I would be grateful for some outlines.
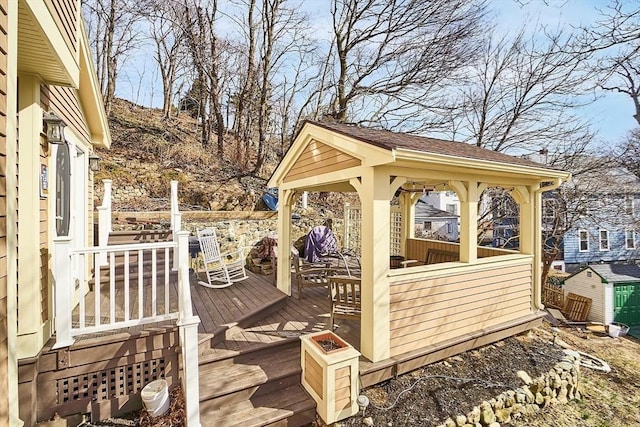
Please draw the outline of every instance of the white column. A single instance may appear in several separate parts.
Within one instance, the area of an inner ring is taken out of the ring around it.
[[[55,294],[55,305],[54,310],[56,333],[56,342],[52,349],[56,349],[72,345],[74,341],[71,335],[72,319],[72,286],[73,288],[71,273],[71,237],[59,237],[54,240],[54,264],[53,275]]]
[[[179,267],[178,272],[179,306],[179,317],[177,324],[180,330],[180,338],[183,362],[183,370],[182,385],[185,400],[186,422],[186,427],[200,427],[199,398],[198,335],[197,331],[200,321],[199,317],[193,315],[189,280],[188,243],[189,231],[179,231],[177,234]]]

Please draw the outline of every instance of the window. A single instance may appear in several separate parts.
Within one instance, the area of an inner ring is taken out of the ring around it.
[[[542,202],[542,206],[543,218],[546,222],[550,222],[554,219],[556,210],[555,207],[555,200],[551,199],[544,199]]]
[[[429,232],[432,228],[432,222],[430,221],[425,221],[424,224],[424,228],[425,230],[429,230]]]
[[[600,250],[603,251],[607,251],[610,249],[609,244],[609,235],[608,230],[600,230],[599,232]]]
[[[590,278],[592,277],[592,273],[591,271],[587,271],[586,274],[587,277]]]
[[[446,204],[446,211],[452,214],[456,215],[457,213],[457,208],[456,204]]]
[[[588,232],[585,230],[580,230],[579,233],[579,251],[581,252],[585,252],[589,250],[588,239]]]
[[[628,215],[633,215],[633,198],[629,197],[628,196],[625,200],[625,213]]]
[[[634,249],[635,247],[635,234],[633,230],[626,230],[625,233],[625,239],[626,249]]]
[[[69,236],[70,217],[71,215],[70,206],[70,193],[71,177],[70,173],[71,169],[69,148],[67,144],[61,144],[57,146],[56,163],[56,204],[55,208],[56,222],[56,230],[57,236]]]

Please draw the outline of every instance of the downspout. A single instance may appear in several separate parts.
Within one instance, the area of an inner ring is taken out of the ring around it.
[[[541,218],[541,203],[539,203],[540,197],[543,192],[555,190],[563,183],[563,178],[555,178],[552,185],[538,188],[534,191],[534,200],[535,206],[534,219],[537,229],[534,238],[534,246],[538,249],[534,251],[533,276],[533,297],[534,309],[541,310],[545,309],[541,299],[541,291],[542,287],[540,270],[541,268],[542,241]]]

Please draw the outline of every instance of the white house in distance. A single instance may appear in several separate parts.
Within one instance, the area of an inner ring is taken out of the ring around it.
[[[425,202],[420,198],[415,206],[415,216],[416,236],[432,239],[449,241],[454,242],[458,240],[459,236],[459,216],[450,212],[439,209]]]
[[[454,215],[458,215],[460,211],[460,201],[455,191],[449,191],[427,191],[424,195],[420,197],[420,201],[432,206],[440,210],[448,212]]]

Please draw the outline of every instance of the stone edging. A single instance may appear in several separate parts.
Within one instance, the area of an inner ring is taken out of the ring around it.
[[[436,427],[498,427],[503,423],[508,423],[513,418],[518,418],[524,415],[530,415],[549,405],[560,403],[565,404],[570,400],[578,400],[582,397],[579,391],[580,363],[580,355],[576,352],[565,349],[565,356],[548,372],[533,380],[523,371],[518,372],[518,376],[524,381],[525,385],[514,390],[510,390],[502,393],[498,396],[475,407],[468,414],[451,417]]]

